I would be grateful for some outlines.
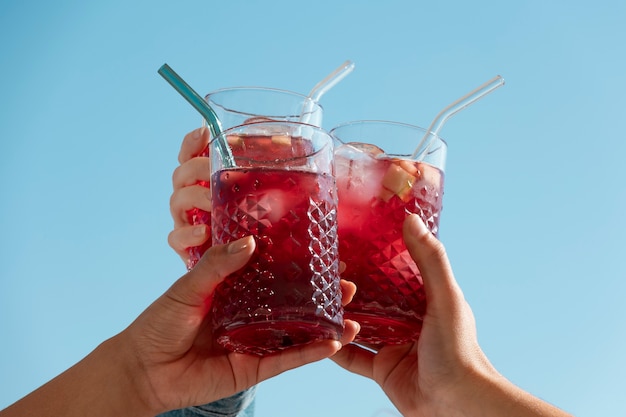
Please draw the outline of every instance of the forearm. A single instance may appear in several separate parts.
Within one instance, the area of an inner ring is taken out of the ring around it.
[[[460,390],[457,394],[450,397],[450,401],[441,404],[435,416],[484,417],[499,417],[503,416],[512,417],[542,417],[546,416],[555,417],[572,417],[572,415],[534,396],[518,387],[496,372],[474,375],[470,384],[462,384],[465,388]]]
[[[131,367],[128,362],[128,357],[116,337],[104,342],[85,358],[69,369],[22,399],[0,412],[0,417],[59,417],[83,417],[92,415],[117,417],[124,416],[151,416],[155,414],[142,401]]]

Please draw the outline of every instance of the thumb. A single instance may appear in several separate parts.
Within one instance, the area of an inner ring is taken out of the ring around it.
[[[416,214],[410,214],[403,224],[403,235],[408,251],[416,263],[422,276],[429,310],[434,309],[438,311],[453,311],[463,297],[462,293],[454,277],[444,246],[428,229],[420,217]]]
[[[203,256],[196,266],[174,284],[168,292],[169,296],[187,305],[196,306],[203,305],[212,294],[216,287],[225,277],[243,267],[250,258],[256,247],[255,240],[251,235],[224,245],[217,245],[210,248]]]

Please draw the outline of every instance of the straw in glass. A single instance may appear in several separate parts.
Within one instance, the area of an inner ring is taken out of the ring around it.
[[[307,97],[308,99],[303,108],[300,117],[300,121],[303,123],[308,123],[313,107],[318,104],[323,94],[324,94],[338,83],[350,73],[352,72],[355,66],[354,62],[350,60],[347,60],[314,86]]]
[[[477,88],[449,105],[440,112],[434,119],[416,148],[411,158],[417,160],[426,153],[434,141],[445,122],[454,115],[467,107],[476,101],[504,84],[504,80],[499,74],[497,76]]]
[[[230,168],[235,167],[235,162],[231,151],[222,134],[222,129],[220,121],[214,111],[202,97],[194,90],[168,65],[164,64],[157,72],[171,85],[203,116],[207,123],[209,129],[212,136],[217,142],[216,148],[223,162],[224,168]]]
[[[319,102],[320,98],[324,94],[333,87],[350,73],[354,70],[355,64],[351,60],[347,60],[326,77],[315,85],[307,96],[315,102]]]

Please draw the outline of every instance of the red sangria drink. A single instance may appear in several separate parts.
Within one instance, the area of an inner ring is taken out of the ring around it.
[[[206,95],[205,99],[216,113],[223,129],[227,129],[260,120],[269,120],[291,122],[299,122],[305,119],[307,124],[321,126],[322,120],[322,109],[320,105],[309,97],[293,92],[285,90],[257,87],[233,87],[216,90]],[[201,224],[210,225],[211,213],[195,208],[187,213],[189,223],[194,225]],[[189,254],[188,269],[193,268],[203,254],[211,245],[210,240],[201,246],[187,248]],[[210,184],[202,181],[199,185],[209,188]],[[208,149],[206,149],[201,156],[208,156]]]
[[[339,142],[335,149],[335,165],[339,200],[338,221],[339,254],[346,267],[342,277],[357,284],[357,292],[351,303],[345,307],[345,317],[360,323],[361,329],[355,341],[370,346],[408,343],[418,338],[426,308],[426,299],[419,270],[407,251],[402,235],[402,224],[409,213],[418,213],[433,234],[437,235],[442,207],[444,168],[446,144],[438,138],[423,161],[413,161],[408,155],[391,155],[371,143],[404,146],[406,154],[412,152],[411,145],[416,145],[425,133],[418,127],[388,122],[363,121],[345,124],[330,131]]]
[[[322,130],[313,126],[296,123],[263,122],[244,125],[224,132],[235,162],[235,167],[224,167],[211,142],[212,244],[227,243],[251,234],[256,239],[256,251],[247,265],[229,276],[216,288],[211,304],[212,323],[218,343],[232,351],[262,355],[273,353],[289,347],[326,339],[338,340],[343,332],[343,312],[338,272],[337,217],[337,196],[332,161],[332,139]]]

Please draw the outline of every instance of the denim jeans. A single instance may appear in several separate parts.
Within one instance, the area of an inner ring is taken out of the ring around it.
[[[256,391],[256,385],[232,396],[203,405],[190,407],[184,409],[174,410],[159,415],[158,417],[253,417],[254,413],[254,402]]]

